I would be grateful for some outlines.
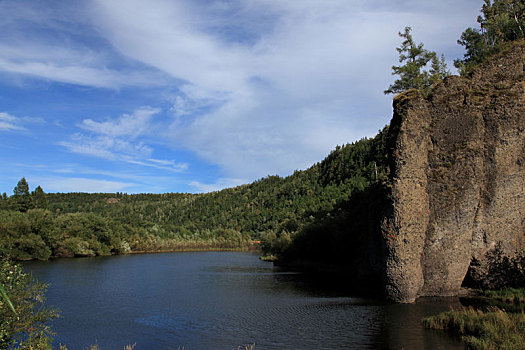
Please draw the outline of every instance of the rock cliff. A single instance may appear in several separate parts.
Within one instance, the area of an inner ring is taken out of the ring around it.
[[[384,283],[388,299],[398,302],[413,302],[418,296],[453,295],[458,293],[468,272],[471,279],[481,278],[482,274],[477,270],[495,249],[510,257],[525,248],[525,66],[525,42],[521,41],[483,64],[468,79],[452,76],[435,87],[430,97],[424,99],[417,91],[409,91],[394,98],[394,114],[389,131],[392,184],[390,206],[382,221]]]

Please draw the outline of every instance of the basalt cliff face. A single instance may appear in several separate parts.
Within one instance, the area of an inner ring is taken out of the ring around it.
[[[495,250],[510,257],[525,248],[525,85],[525,42],[520,42],[485,63],[476,70],[471,78],[450,77],[435,87],[430,97],[424,99],[417,91],[409,91],[394,98],[394,114],[389,130],[392,183],[390,206],[382,220],[384,285],[388,299],[398,302],[413,302],[418,296],[453,295],[458,293],[467,274],[474,280],[483,278],[483,273],[475,270],[490,263],[489,256]]]

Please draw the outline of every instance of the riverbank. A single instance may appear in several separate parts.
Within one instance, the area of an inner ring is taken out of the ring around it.
[[[248,247],[226,248],[202,247],[204,248],[186,247],[176,248],[164,250],[148,250],[132,251],[126,254],[146,254],[165,253],[188,252],[260,252],[260,248],[255,246],[253,247]]]
[[[424,319],[424,324],[426,328],[446,331],[460,337],[470,349],[478,350],[493,349],[525,349],[525,289],[514,289],[510,288],[497,291],[487,291],[471,300],[476,305],[464,307]]]

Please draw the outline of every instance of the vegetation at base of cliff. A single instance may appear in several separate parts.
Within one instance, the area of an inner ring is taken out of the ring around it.
[[[164,251],[198,249],[223,249],[248,248],[252,246],[252,240],[264,240],[263,246],[281,251],[289,242],[289,238],[304,226],[320,221],[356,193],[386,178],[385,128],[375,138],[362,140],[337,148],[323,161],[304,171],[298,171],[287,177],[269,176],[251,184],[204,194],[147,194],[65,193],[47,194],[39,187],[30,194],[26,179],[22,179],[17,185],[12,196],[3,195],[0,201],[0,256],[7,256],[17,260],[46,259],[50,257],[97,256],[128,253],[136,251]]]
[[[21,266],[10,262],[6,260],[0,261],[0,283],[7,297],[13,303],[14,311],[8,306],[6,299],[0,299],[0,349],[12,348],[25,349],[51,349],[51,345],[53,333],[48,325],[45,322],[58,316],[57,312],[45,306],[45,296],[46,286],[36,281],[29,275],[23,272]]]
[[[428,328],[447,331],[460,336],[467,345],[469,349],[481,350],[488,349],[525,349],[525,313],[520,313],[512,314],[496,308],[486,311],[477,310],[471,307],[458,310],[449,311],[436,316],[425,319],[424,324]]]
[[[525,303],[525,288],[506,288],[499,290],[495,290],[484,291],[483,296],[490,299],[499,301],[507,303],[515,303],[513,304],[521,303]]]
[[[459,336],[464,340],[469,349],[525,349],[525,288],[506,288],[499,290],[489,290],[481,292],[479,296],[467,298],[472,302],[479,305],[475,307],[471,306],[442,313],[422,320],[426,328],[443,330]]]

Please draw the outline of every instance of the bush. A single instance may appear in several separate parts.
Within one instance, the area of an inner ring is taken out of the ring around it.
[[[66,239],[58,246],[57,250],[56,255],[62,257],[69,257],[80,256],[82,257],[93,256],[97,255],[90,247],[89,243],[79,237],[72,237]]]
[[[35,234],[31,233],[18,238],[13,240],[13,246],[11,254],[11,259],[22,260],[31,260],[35,259],[42,260],[47,260],[51,255],[51,250],[45,243],[41,237]]]
[[[36,281],[29,275],[23,272],[20,265],[15,265],[5,259],[0,265],[0,283],[14,306],[16,314],[8,307],[4,306],[5,300],[0,300],[0,349],[14,348],[27,349],[51,349],[52,337],[52,333],[50,328],[45,322],[58,316],[57,312],[44,306],[46,286]]]

